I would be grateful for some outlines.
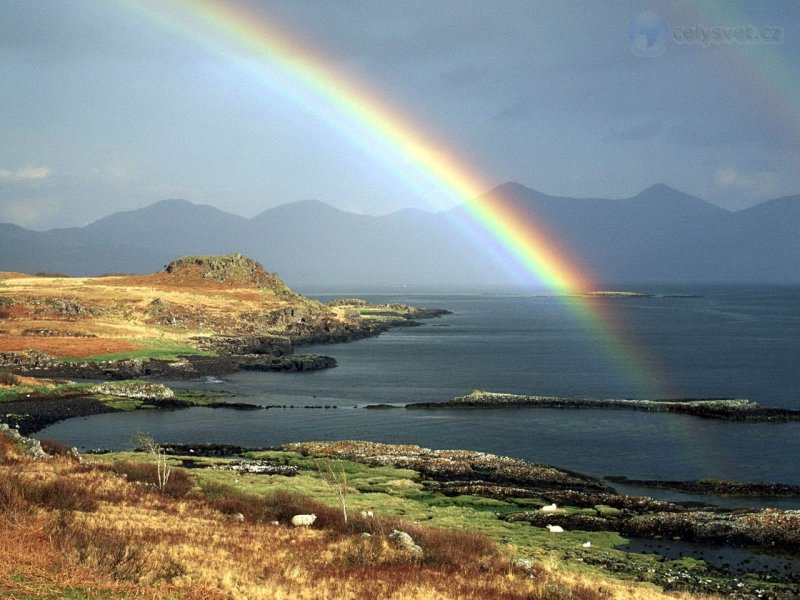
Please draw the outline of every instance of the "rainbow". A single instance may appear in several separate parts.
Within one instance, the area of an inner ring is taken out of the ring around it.
[[[152,21],[212,53],[253,80],[278,93],[317,118],[393,172],[400,172],[400,178],[418,194],[432,202],[458,203],[466,207],[470,219],[462,225],[476,234],[486,250],[524,281],[542,284],[557,293],[603,344],[616,367],[625,371],[642,395],[653,397],[666,395],[653,361],[645,357],[612,311],[609,300],[583,294],[596,288],[590,276],[567,251],[509,200],[496,194],[484,195],[493,186],[480,178],[477,171],[443,146],[434,142],[398,110],[379,100],[364,86],[346,74],[339,72],[310,48],[265,19],[263,15],[236,3],[211,0],[119,0],[125,8]]]

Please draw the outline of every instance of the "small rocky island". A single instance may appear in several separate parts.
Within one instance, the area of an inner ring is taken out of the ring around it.
[[[596,409],[615,409],[678,413],[704,418],[734,421],[773,422],[792,420],[800,420],[800,411],[773,407],[765,407],[755,402],[744,399],[683,399],[661,400],[617,399],[602,399],[520,395],[474,390],[468,395],[456,397],[446,402],[430,402],[405,404],[406,409],[449,409],[456,408],[473,409],[516,408]]]

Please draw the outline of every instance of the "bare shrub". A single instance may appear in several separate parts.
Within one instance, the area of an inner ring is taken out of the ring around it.
[[[178,468],[171,468],[168,480],[163,483],[162,472],[156,464],[123,460],[114,462],[112,469],[117,473],[125,475],[129,481],[134,481],[150,485],[168,495],[175,497],[184,497],[193,489],[194,482],[186,469]]]
[[[44,482],[23,482],[21,491],[28,501],[38,505],[52,509],[59,510],[91,512],[98,508],[98,503],[92,492],[79,482],[73,479],[65,478],[60,478]]]
[[[316,514],[315,527],[343,532],[349,528],[344,524],[341,511],[298,493],[282,490],[263,496],[248,494],[225,484],[205,483],[202,490],[204,502],[213,509],[228,515],[241,513],[247,520],[265,522],[277,521],[288,525],[294,515],[301,514]]]
[[[475,532],[444,528],[426,527],[410,523],[404,523],[399,526],[413,538],[416,543],[423,549],[423,562],[436,565],[448,564],[455,565],[485,562],[498,557],[499,553],[496,543],[488,536]]]
[[[0,369],[0,385],[5,385],[12,386],[17,385],[19,381],[18,376],[14,374],[7,369]]]
[[[247,494],[231,486],[213,482],[203,484],[202,493],[202,498],[205,504],[214,510],[226,515],[242,514],[249,521],[265,521],[264,508],[260,497]]]
[[[150,436],[143,432],[137,432],[134,436],[134,440],[138,446],[150,455],[156,465],[157,485],[160,491],[165,492],[167,484],[172,473],[172,467],[168,464],[166,454],[161,446]]]
[[[349,492],[346,472],[342,466],[338,473],[333,468],[329,460],[324,467],[317,461],[317,468],[320,476],[328,485],[337,497],[341,508],[344,526],[348,524],[347,502],[348,491]]]
[[[43,450],[52,456],[72,456],[72,451],[70,447],[57,440],[49,438],[41,438],[39,441]]]
[[[15,462],[20,456],[20,449],[14,441],[4,435],[0,434],[0,462],[5,463]]]
[[[30,510],[30,505],[23,495],[21,489],[20,478],[14,474],[8,472],[4,470],[0,474],[0,511],[6,519],[12,522],[16,522],[22,514]]]
[[[314,525],[316,527],[341,531],[345,529],[341,511],[335,508],[321,503],[307,496],[292,492],[282,491],[278,491],[265,497],[260,501],[263,508],[263,520],[271,521],[275,520],[284,523],[289,523],[294,515],[301,514],[316,514],[317,518]]]
[[[183,574],[185,570],[177,563],[162,556],[154,557],[154,551],[139,543],[134,539],[112,528],[91,526],[63,512],[52,525],[51,532],[59,547],[66,552],[73,551],[80,563],[92,566],[120,580],[137,581],[146,576],[161,579],[169,579]]]

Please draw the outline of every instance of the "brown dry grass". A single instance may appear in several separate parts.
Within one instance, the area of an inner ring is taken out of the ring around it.
[[[55,356],[80,358],[103,354],[130,352],[137,350],[137,345],[127,340],[100,338],[44,337],[13,335],[1,335],[0,340],[0,352],[15,352],[29,350],[38,350]],[[47,324],[52,327],[52,323]]]
[[[7,299],[13,303],[3,306],[1,317],[0,351],[38,350],[58,356],[77,358],[136,351],[140,345],[155,339],[183,343],[193,336],[214,333],[257,333],[257,331],[239,331],[243,326],[254,328],[252,316],[295,307],[306,301],[292,295],[281,294],[246,283],[220,283],[190,274],[185,277],[164,273],[149,275],[111,276],[94,278],[78,277],[69,278],[22,276],[18,274],[0,274],[0,302]],[[162,310],[175,317],[166,323],[160,321],[152,303],[157,301]],[[23,334],[31,330],[46,330],[52,333],[46,336]],[[314,310],[327,312],[329,319],[335,315],[315,304]],[[242,314],[251,316],[239,318]]]
[[[51,386],[56,384],[56,380],[44,378],[28,377],[30,376],[13,375],[14,380],[7,383],[0,380],[0,387],[19,386]],[[0,375],[4,372],[0,369]]]
[[[538,564],[529,572],[512,567],[504,549],[474,533],[432,529],[399,521],[355,520],[345,526],[336,510],[296,494],[275,494],[268,498],[248,496],[221,486],[179,497],[160,494],[151,487],[130,481],[116,472],[128,470],[110,465],[79,464],[65,458],[36,461],[19,459],[0,464],[0,589],[4,595],[31,597],[59,597],[67,589],[79,589],[90,598],[118,594],[137,598],[358,599],[435,600],[439,599],[560,600],[658,600],[691,595],[667,595],[651,589],[564,571],[554,564]],[[391,545],[385,533],[393,527],[404,528],[424,549],[426,557],[420,561]],[[283,521],[295,512],[320,511],[320,527],[300,528],[272,524],[268,519]],[[246,514],[244,522],[234,517],[234,511]],[[359,535],[366,528],[371,528],[371,537]]]

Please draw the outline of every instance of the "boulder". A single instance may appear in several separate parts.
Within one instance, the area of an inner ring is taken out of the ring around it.
[[[400,549],[406,551],[414,557],[421,558],[423,554],[422,548],[415,543],[413,539],[408,533],[395,529],[388,537],[395,546]]]

